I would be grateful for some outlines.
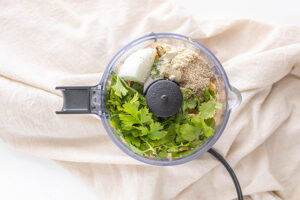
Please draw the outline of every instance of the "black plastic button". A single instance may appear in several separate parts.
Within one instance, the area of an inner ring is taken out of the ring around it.
[[[156,81],[155,81],[147,88],[146,97],[146,101],[149,108],[156,116],[161,117],[169,117],[175,115],[181,107],[182,105],[183,98],[182,93],[178,85],[174,82],[169,80],[161,79]]]

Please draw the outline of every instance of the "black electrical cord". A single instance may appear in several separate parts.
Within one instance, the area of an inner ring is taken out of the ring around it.
[[[243,197],[241,188],[238,180],[233,170],[227,162],[219,153],[212,149],[210,149],[207,151],[211,154],[222,163],[229,173],[233,181],[237,192],[238,200],[243,200]]]

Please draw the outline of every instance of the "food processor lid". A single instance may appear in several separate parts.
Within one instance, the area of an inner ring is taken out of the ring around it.
[[[182,106],[183,98],[182,93],[178,85],[173,81],[165,79],[158,79],[150,84],[147,89],[146,92],[146,101],[149,108],[156,116],[161,117],[169,117],[175,115],[181,107]]]

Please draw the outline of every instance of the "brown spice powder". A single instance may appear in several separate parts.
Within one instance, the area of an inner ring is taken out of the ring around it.
[[[189,89],[194,91],[200,96],[202,96],[206,88],[210,86],[210,81],[214,79],[214,75],[209,66],[202,59],[198,58],[197,59],[193,61],[186,67],[181,70],[182,74],[180,84],[182,90]]]

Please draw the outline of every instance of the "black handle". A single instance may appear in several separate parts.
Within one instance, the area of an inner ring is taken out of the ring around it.
[[[97,114],[100,109],[100,89],[98,85],[96,86],[85,86],[71,87],[67,86],[57,87],[55,88],[61,90],[61,91],[63,95],[63,106],[61,111],[56,111],[57,114],[89,114],[94,113],[92,114]]]

